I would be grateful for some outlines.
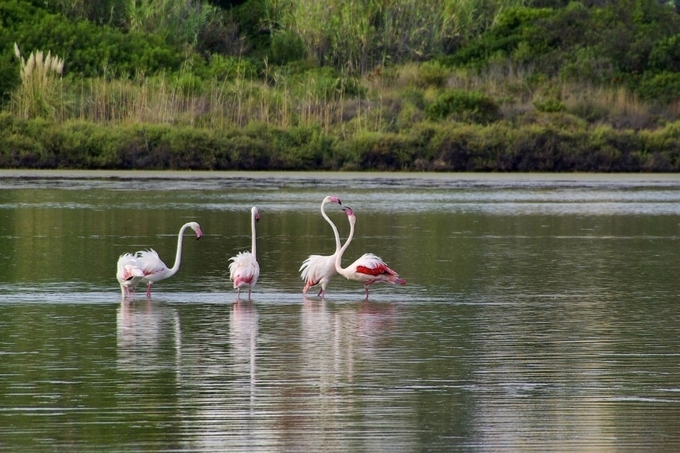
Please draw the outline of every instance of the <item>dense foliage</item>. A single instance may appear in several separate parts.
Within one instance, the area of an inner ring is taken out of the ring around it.
[[[571,2],[560,0],[433,0],[317,1],[305,0],[105,0],[97,3],[74,0],[7,0],[0,3],[0,108],[0,167],[256,169],[354,169],[526,171],[678,171],[680,118],[680,2],[649,0],[607,0]],[[62,70],[50,70],[56,59],[64,62]]]

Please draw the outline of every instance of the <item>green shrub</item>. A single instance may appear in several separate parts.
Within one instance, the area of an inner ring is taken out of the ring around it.
[[[19,65],[12,52],[0,52],[0,107],[6,104],[9,100],[13,91],[20,85]]]
[[[444,86],[448,76],[449,71],[439,62],[435,60],[435,61],[424,62],[419,66],[417,75],[416,84],[421,87],[427,87],[431,86],[439,88]]]
[[[680,34],[676,34],[667,38],[663,38],[655,42],[649,56],[649,69],[658,72],[673,71],[677,72],[680,71]]]
[[[272,62],[276,64],[283,64],[303,59],[306,55],[306,48],[304,43],[298,34],[293,31],[285,30],[272,34],[271,41],[271,50]]]
[[[222,81],[233,80],[240,78],[248,80],[257,78],[259,69],[250,59],[225,56],[213,54],[210,58],[207,66],[198,73],[205,78],[210,78]]]
[[[294,74],[285,81],[287,87],[299,96],[321,100],[336,100],[341,98],[354,97],[361,97],[366,91],[357,77],[345,75],[330,67],[320,67],[311,69],[298,74]]]
[[[79,76],[92,77],[103,75],[112,70],[117,74],[133,74],[138,73],[153,74],[163,71],[171,72],[180,69],[186,57],[182,47],[169,45],[156,35],[132,32],[124,33],[109,26],[100,26],[85,20],[69,21],[65,16],[48,13],[44,10],[23,2],[0,2],[0,16],[8,33],[0,33],[0,49],[10,51],[16,41],[23,53],[28,54],[37,49],[48,49],[53,53],[60,55],[65,61],[64,74],[74,74]]]
[[[469,122],[486,123],[492,122],[498,118],[498,106],[492,98],[480,92],[474,91],[452,90],[448,90],[437,98],[426,110],[427,114],[430,119],[437,120],[452,117],[457,120]]]
[[[665,71],[660,73],[651,75],[645,75],[638,86],[636,91],[646,100],[666,104],[680,99],[680,73],[676,72]]]
[[[413,149],[407,136],[395,134],[386,134],[374,132],[363,132],[342,143],[339,147],[339,151],[343,156],[343,170],[401,170],[407,168],[411,165]]]
[[[542,100],[536,100],[531,103],[537,111],[547,113],[553,113],[562,112],[566,111],[566,107],[564,103],[554,98],[550,98]]]

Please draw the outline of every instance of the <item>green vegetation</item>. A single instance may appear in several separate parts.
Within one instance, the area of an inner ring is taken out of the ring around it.
[[[106,0],[101,2],[12,0],[0,3],[0,166],[37,168],[254,169],[359,169],[442,171],[680,171],[680,15],[676,4],[651,0],[565,2],[558,0],[435,0],[428,2],[409,0],[346,1],[274,0],[219,1],[179,0]]]

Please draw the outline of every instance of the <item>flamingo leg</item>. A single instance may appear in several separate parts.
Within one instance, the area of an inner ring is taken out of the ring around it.
[[[149,284],[148,284],[147,288],[146,297],[149,298],[151,297],[151,286],[153,285]]]
[[[310,281],[308,281],[303,289],[303,295],[306,294],[309,289],[312,285]]]
[[[322,297],[322,299],[325,295],[325,290],[322,288],[318,294],[316,295]]]
[[[366,299],[367,301],[369,297],[369,295],[368,286],[365,285]]]

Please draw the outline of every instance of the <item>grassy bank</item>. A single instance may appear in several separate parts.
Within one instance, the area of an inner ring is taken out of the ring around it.
[[[680,171],[680,121],[652,132],[614,129],[607,127],[588,128],[572,119],[571,127],[563,127],[571,119],[562,113],[546,113],[536,117],[536,122],[520,128],[502,122],[489,125],[418,123],[405,132],[361,132],[345,138],[329,135],[317,126],[280,128],[262,123],[252,123],[243,128],[210,129],[190,126],[148,125],[101,125],[77,121],[56,122],[41,120],[19,120],[8,114],[0,114],[0,166],[4,168],[144,169],[241,170],[393,170],[428,171]]]

